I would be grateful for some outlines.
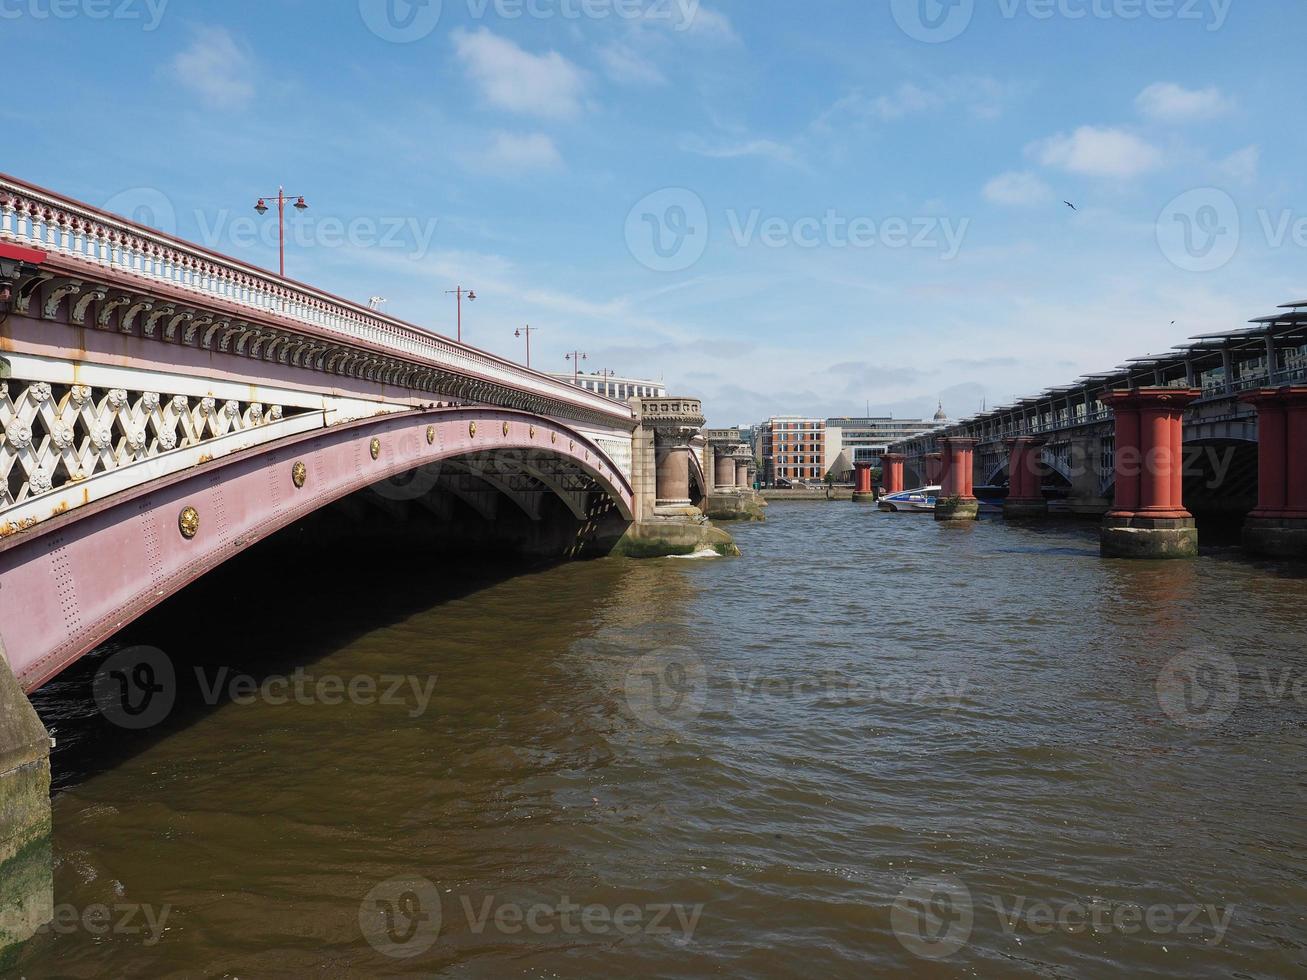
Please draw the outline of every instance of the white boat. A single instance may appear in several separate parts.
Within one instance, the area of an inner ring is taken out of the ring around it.
[[[881,510],[896,512],[933,512],[942,486],[929,486],[905,491],[883,497],[878,503]]]

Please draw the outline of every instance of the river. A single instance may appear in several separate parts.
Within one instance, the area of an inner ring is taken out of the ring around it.
[[[1307,966],[1307,653],[1307,572],[1216,547],[1190,563],[1103,561],[1092,524],[1012,525],[989,519],[961,528],[842,503],[776,503],[766,524],[737,527],[742,560],[606,560],[515,571],[447,565],[438,557],[297,562],[269,545],[177,597],[34,698],[55,737],[55,898],[63,917],[23,949],[21,976],[403,976],[508,977],[1285,976]],[[112,724],[90,695],[97,671],[134,643],[158,647],[178,676],[166,718],[139,731]]]

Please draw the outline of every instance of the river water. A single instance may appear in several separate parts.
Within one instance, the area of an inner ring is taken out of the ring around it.
[[[39,693],[38,707],[56,734],[55,895],[64,923],[33,939],[18,961],[21,976],[355,976],[560,977],[661,976],[1287,976],[1307,966],[1306,573],[1217,547],[1191,563],[1131,563],[1100,560],[1093,526],[1069,523],[1013,527],[990,519],[961,529],[841,503],[773,504],[767,524],[737,528],[743,560],[607,560],[530,570],[443,567],[437,556],[414,564],[299,562],[265,549],[190,590]],[[167,718],[140,731],[109,723],[88,692],[106,657],[139,642],[163,649],[178,675]]]

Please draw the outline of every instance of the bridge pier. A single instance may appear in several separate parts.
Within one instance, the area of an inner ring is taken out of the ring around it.
[[[924,455],[925,481],[927,486],[939,486],[943,472],[943,454],[939,452],[933,452]]]
[[[752,453],[745,454],[745,446],[737,448],[734,459],[735,477],[735,487],[742,492],[747,492],[751,489],[748,477],[748,472],[751,462]]]
[[[855,466],[856,479],[855,490],[852,498],[854,502],[859,503],[874,502],[876,498],[873,485],[872,474],[872,465],[868,462],[857,462]]]
[[[1307,387],[1288,387],[1279,389],[1264,389],[1242,395],[1241,400],[1256,407],[1258,415],[1258,504],[1246,520],[1243,530],[1243,545],[1249,552],[1270,557],[1291,558],[1307,557]]]
[[[705,422],[700,401],[687,398],[642,398],[635,402],[640,419],[632,438],[632,481],[637,501],[635,520],[613,550],[613,554],[634,557],[650,557],[687,554],[709,549],[724,555],[736,556],[740,552],[729,534],[709,523],[704,512],[690,500],[691,466],[695,455],[691,445]],[[733,496],[735,466],[732,458],[713,445],[713,480],[702,474],[703,481],[716,483],[727,476],[725,462],[730,463],[730,482],[726,493],[710,492],[703,503],[710,512],[714,501]]]
[[[979,502],[973,492],[974,449],[977,440],[966,437],[945,437],[942,441],[944,447],[942,481],[934,512],[936,521],[954,522],[973,521],[978,518]]]
[[[1102,451],[1102,438],[1095,434],[1073,434],[1069,440],[1069,464],[1071,493],[1066,502],[1066,510],[1075,515],[1100,518],[1113,508],[1111,501],[1102,495],[1099,461]]]
[[[882,481],[885,494],[889,495],[899,493],[904,490],[904,468],[905,456],[897,453],[887,453],[882,456]]]
[[[12,673],[2,644],[0,644],[0,969],[6,966],[6,950],[12,950],[53,917],[49,740],[48,733]]]
[[[1198,535],[1195,521],[1183,505],[1183,419],[1185,407],[1202,394],[1195,389],[1153,387],[1107,392],[1102,398],[1115,412],[1116,499],[1113,508],[1104,519],[1101,534],[1101,549],[1103,556],[1131,558],[1189,558],[1198,555]]]
[[[1048,516],[1048,504],[1042,493],[1039,470],[1040,450],[1044,444],[1043,440],[1031,437],[1018,437],[1005,441],[1009,451],[1009,494],[1003,505],[1003,516],[1008,519],[1025,519]]]
[[[732,490],[736,484],[736,466],[727,446],[722,444],[715,444],[713,448],[714,456],[714,488],[716,492]]]

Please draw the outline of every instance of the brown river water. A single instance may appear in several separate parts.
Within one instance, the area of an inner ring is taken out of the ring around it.
[[[736,560],[605,560],[539,569],[447,566],[435,555],[398,567],[383,554],[299,562],[272,541],[169,603],[37,694],[38,709],[55,734],[55,899],[64,917],[22,949],[17,976],[312,977],[446,975],[454,977],[1290,976],[1307,967],[1307,569],[1248,560],[1234,547],[1212,547],[1193,563],[1102,561],[1092,524],[938,526],[927,516],[889,515],[847,503],[773,504],[767,524],[734,529],[746,557]],[[92,698],[93,678],[137,643],[159,648],[177,675],[160,720],[139,730],[113,723]]]

